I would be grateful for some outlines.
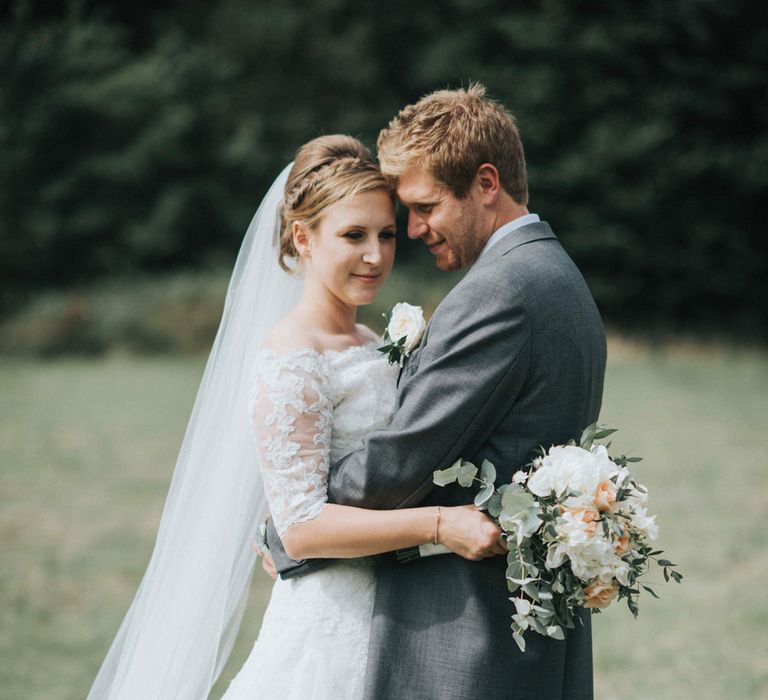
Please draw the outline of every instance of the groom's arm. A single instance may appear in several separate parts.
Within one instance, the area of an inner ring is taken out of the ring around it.
[[[431,322],[427,340],[421,350],[417,369],[405,367],[393,421],[386,429],[375,431],[366,438],[364,447],[331,466],[328,494],[331,502],[361,507],[383,509],[405,507],[417,504],[434,488],[432,477],[434,470],[448,466],[458,458],[473,454],[487,438],[500,417],[505,415],[518,396],[526,378],[530,361],[531,331],[524,298],[509,282],[487,276],[463,285],[445,300]]]

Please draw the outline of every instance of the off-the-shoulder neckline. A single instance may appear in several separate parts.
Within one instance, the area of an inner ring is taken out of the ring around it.
[[[298,348],[288,351],[277,351],[263,346],[259,349],[258,354],[265,354],[277,358],[292,357],[305,355],[309,355],[321,357],[330,356],[340,356],[352,351],[370,348],[379,345],[383,341],[377,340],[372,340],[363,344],[351,345],[341,349],[327,348],[320,350],[308,347],[304,348]]]

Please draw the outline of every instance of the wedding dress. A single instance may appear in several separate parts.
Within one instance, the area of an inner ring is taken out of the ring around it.
[[[282,535],[291,525],[318,517],[325,504],[329,464],[361,446],[365,434],[388,423],[394,407],[396,371],[376,349],[378,342],[337,351],[298,350],[282,353],[262,348],[255,357],[250,394],[250,417],[270,511],[278,533]],[[225,700],[283,699],[354,700],[362,696],[375,589],[372,560],[367,558],[338,561],[321,570],[302,577],[276,581],[252,652],[224,695]]]

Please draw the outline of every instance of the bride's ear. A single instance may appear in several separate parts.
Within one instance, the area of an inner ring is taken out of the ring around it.
[[[292,233],[294,246],[300,258],[310,258],[310,235],[308,230],[304,223],[300,221],[294,221],[292,224]]]

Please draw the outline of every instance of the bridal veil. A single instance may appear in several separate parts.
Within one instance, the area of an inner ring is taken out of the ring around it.
[[[207,698],[229,655],[242,618],[255,561],[253,546],[266,505],[247,410],[252,359],[270,328],[294,306],[301,294],[302,283],[282,270],[278,264],[279,212],[291,164],[286,167],[270,188],[250,224],[240,250],[226,296],[222,319],[206,366],[176,464],[152,556],[138,590],[88,695],[88,700],[195,700]]]

